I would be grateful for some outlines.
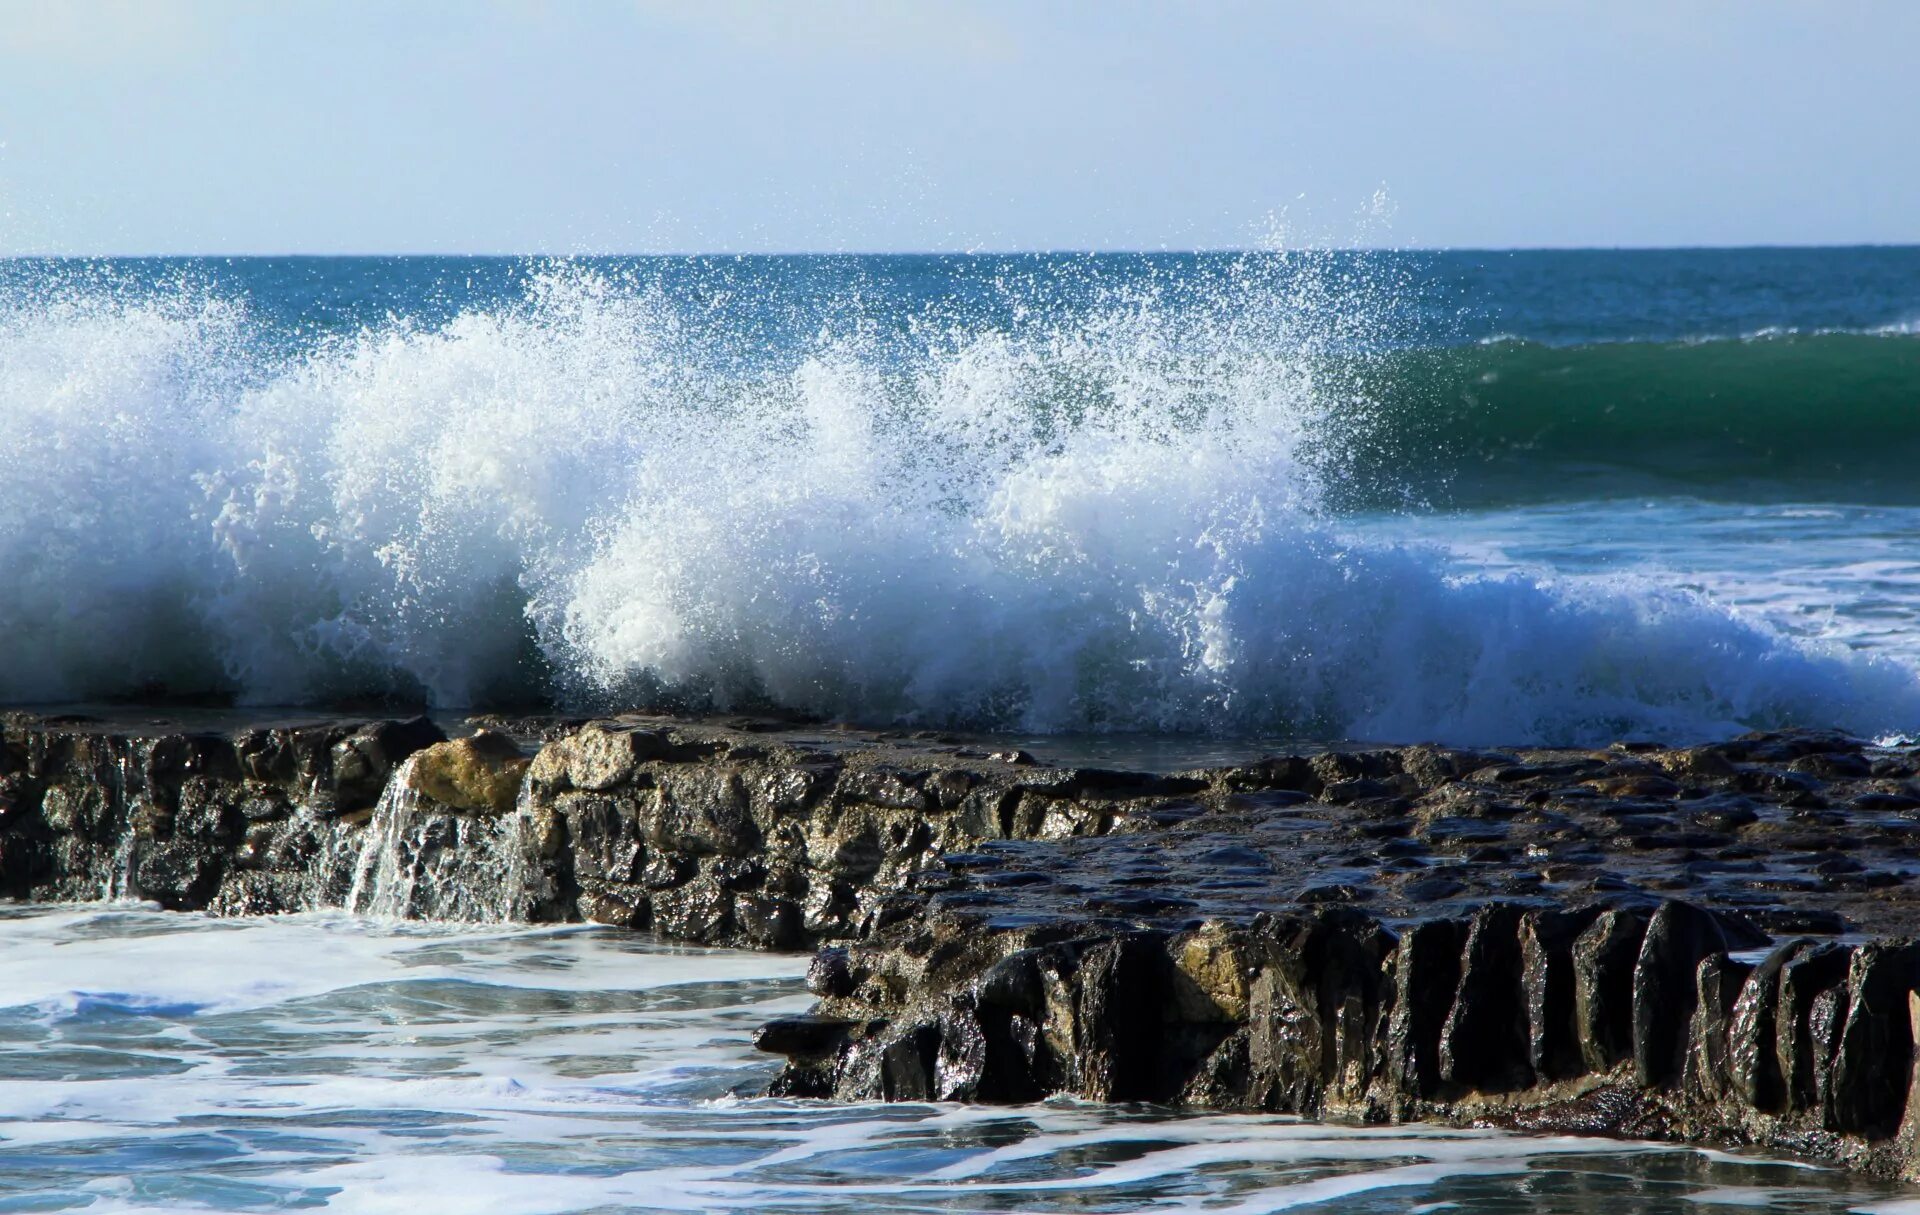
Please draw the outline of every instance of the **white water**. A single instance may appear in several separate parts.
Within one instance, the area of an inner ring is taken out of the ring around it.
[[[473,929],[372,922],[336,914],[228,921],[130,907],[0,909],[0,1210],[128,1212],[317,1210],[361,1213],[527,1215],[622,1211],[1258,1212],[1679,1212],[1728,1201],[1789,1212],[1892,1211],[1911,1194],[1820,1170],[1680,1148],[1420,1127],[1365,1129],[1266,1117],[1182,1116],[1064,1103],[1014,1108],[826,1105],[752,1098],[772,1072],[747,1041],[766,1018],[806,1008],[801,958],[662,947],[607,929]]]
[[[538,277],[526,298],[424,329],[406,321],[269,355],[244,304],[176,287],[0,301],[0,701],[55,701],[214,690],[269,704],[386,690],[454,706],[534,693],[625,703],[667,690],[701,704],[763,701],[835,717],[1033,731],[1149,730],[1510,743],[1654,734],[1690,739],[1756,725],[1837,725],[1868,734],[1920,729],[1920,684],[1907,663],[1829,650],[1682,590],[1472,572],[1376,529],[1363,539],[1322,510],[1317,454],[1348,441],[1366,405],[1324,356],[1380,319],[1368,287],[1261,275],[1257,262],[1219,279],[1206,306],[1174,308],[1138,286],[1062,325],[1031,318],[1002,333],[925,324],[886,338],[854,322],[800,350],[757,352],[726,314],[671,305],[651,290],[563,267]]]
[[[412,786],[411,774],[415,759],[409,757],[389,779],[363,830],[336,833],[337,850],[353,852],[351,879],[343,905],[346,911],[385,920],[425,919],[475,923],[508,923],[525,921],[544,888],[523,807],[501,816],[448,812],[422,797]],[[317,861],[322,871],[340,860],[330,856]]]
[[[1445,548],[1464,569],[1503,577],[1551,568],[1570,581],[1597,586],[1678,587],[1809,641],[1889,656],[1909,665],[1920,663],[1920,508],[1836,503],[1733,504],[1684,499],[1594,501],[1381,520],[1381,531]]]

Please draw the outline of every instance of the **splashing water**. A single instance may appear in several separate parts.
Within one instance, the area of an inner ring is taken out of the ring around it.
[[[519,298],[322,335],[278,333],[238,300],[199,286],[66,278],[0,299],[0,632],[0,697],[14,702],[211,693],[254,703],[310,703],[371,693],[458,707],[510,700],[774,707],[851,719],[1030,731],[1131,730],[1519,743],[1585,741],[1626,733],[1696,736],[1798,722],[1880,733],[1920,725],[1920,686],[1907,665],[1825,651],[1684,593],[1463,573],[1438,552],[1352,531],[1331,508],[1360,451],[1392,463],[1354,358],[1395,340],[1394,277],[1307,255],[1256,254],[1184,273],[1105,281],[1098,262],[1054,264],[976,284],[978,298],[875,311],[854,282],[811,333],[783,323],[748,271],[713,266],[680,280],[566,265],[538,269]]]
[[[388,920],[412,919],[477,923],[523,922],[544,891],[544,879],[537,863],[525,808],[497,815],[450,811],[421,796],[413,787],[411,773],[417,759],[409,757],[388,782],[362,831],[334,836],[340,848],[353,850],[352,878],[342,905],[348,912]],[[317,866],[324,870],[335,858],[321,857]]]

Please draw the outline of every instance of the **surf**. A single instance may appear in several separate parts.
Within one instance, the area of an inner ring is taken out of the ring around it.
[[[676,279],[571,262],[532,265],[509,296],[303,335],[276,324],[248,299],[182,274],[128,282],[68,273],[0,297],[0,645],[0,699],[21,703],[190,696],[249,704],[320,704],[367,697],[455,708],[508,704],[760,708],[861,722],[1036,732],[1133,731],[1507,743],[1595,741],[1625,734],[1699,738],[1760,726],[1816,723],[1881,734],[1920,722],[1920,684],[1904,664],[1820,648],[1685,592],[1467,572],[1437,549],[1346,526],[1341,495],[1396,460],[1395,424],[1432,395],[1375,373],[1405,332],[1396,271],[1357,276],[1340,259],[1256,253],[1176,275],[1113,276],[1086,260],[969,280],[971,294],[880,307],[856,274],[799,325],[750,273],[728,266]]]

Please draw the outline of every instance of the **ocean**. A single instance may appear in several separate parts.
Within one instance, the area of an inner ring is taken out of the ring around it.
[[[384,258],[149,259],[0,262],[0,701],[42,703],[171,699],[235,704],[750,708],[864,723],[1043,734],[1567,744],[1638,735],[1688,741],[1780,724],[1834,725],[1873,737],[1920,729],[1920,541],[1920,248],[1663,251],[528,259]]]
[[[1052,757],[1165,767],[1289,742],[1603,743],[1620,737],[1686,743],[1789,724],[1910,738],[1920,721],[1920,248],[536,259],[290,258],[0,261],[0,703],[335,708],[730,709],[1015,737]],[[1916,1191],[1745,1153],[1435,1127],[1370,1128],[1055,1101],[1023,1107],[845,1106],[758,1097],[775,1068],[748,1040],[766,1018],[807,1008],[802,957],[679,948],[603,927],[401,923],[329,912],[235,921],[107,903],[0,908],[0,1211],[917,1212],[1688,1212],[1727,1204],[1789,1212],[1920,1211]]]

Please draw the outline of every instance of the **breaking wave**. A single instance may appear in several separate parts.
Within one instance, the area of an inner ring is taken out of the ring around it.
[[[740,318],[753,285],[721,277],[682,291],[657,279],[563,264],[536,269],[520,296],[431,322],[395,320],[287,343],[234,298],[190,284],[68,283],[0,298],[0,699],[21,702],[188,695],[285,705],[377,697],[458,707],[513,702],[765,707],[859,721],[1040,731],[1137,730],[1521,743],[1650,734],[1694,736],[1789,722],[1879,731],[1920,725],[1920,686],[1904,666],[1812,650],[1704,601],[1654,589],[1581,590],[1519,577],[1464,577],[1433,551],[1355,538],[1328,504],[1397,459],[1388,424],[1399,409],[1354,354],[1392,325],[1392,282],[1317,269],[1311,257],[1255,254],[1179,284],[1075,279],[1076,305],[1055,308],[1048,282],[1000,282],[994,324],[934,302],[912,316],[872,316],[856,297],[804,342],[777,342]]]
[[[1388,493],[1415,482],[1429,495],[1474,504],[1564,501],[1572,497],[1673,493],[1750,501],[1920,502],[1920,481],[1911,472],[1920,460],[1920,343],[1909,330],[1889,326],[1869,333],[1777,333],[1677,342],[1599,342],[1563,347],[1509,338],[1468,347],[1397,352],[1355,370],[1375,396],[1395,404],[1389,426],[1402,448],[1430,453],[1418,467],[1376,471]]]

